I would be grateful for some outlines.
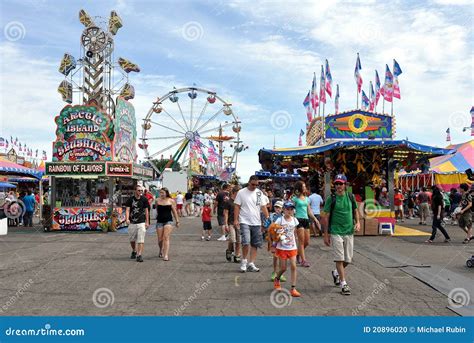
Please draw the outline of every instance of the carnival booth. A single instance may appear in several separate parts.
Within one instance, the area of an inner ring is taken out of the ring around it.
[[[473,183],[468,178],[465,170],[474,169],[474,139],[464,143],[451,145],[447,146],[446,149],[453,149],[457,151],[453,154],[436,157],[429,160],[430,167],[428,173],[423,173],[419,171],[411,173],[405,173],[398,175],[397,184],[403,191],[420,189],[422,187],[429,187],[433,185],[437,185],[447,192],[452,188],[458,188],[461,183]]]
[[[323,119],[319,117],[315,118],[308,127],[307,142],[308,146],[295,148],[269,149],[260,149],[259,157],[263,170],[273,173],[285,172],[293,175],[297,169],[309,167],[307,181],[309,188],[318,187],[327,198],[332,192],[332,181],[336,174],[345,174],[349,181],[349,190],[354,193],[365,222],[365,234],[372,235],[378,233],[379,224],[388,223],[394,224],[393,200],[394,192],[394,172],[403,167],[408,168],[427,169],[429,157],[448,154],[454,151],[427,146],[404,140],[394,140],[395,120],[392,116],[359,110],[354,110],[334,115],[330,115],[325,118],[323,131]]]

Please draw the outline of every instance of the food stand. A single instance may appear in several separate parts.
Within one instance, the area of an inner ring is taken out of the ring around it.
[[[409,165],[421,169],[426,168],[429,158],[452,153],[454,151],[419,144],[405,140],[395,140],[395,120],[392,116],[359,110],[353,110],[335,115],[329,115],[324,119],[324,130],[322,125],[323,121],[321,117],[315,118],[308,127],[307,138],[308,146],[293,148],[269,149],[261,149],[259,153],[259,159],[264,171],[268,171],[274,174],[282,172],[293,174],[297,169],[308,167],[308,186],[312,187],[316,186],[325,191],[323,196],[328,197],[331,193],[333,179],[336,174],[345,174],[349,181],[349,189],[356,195],[356,200],[365,206],[364,215],[369,218],[369,222],[376,219],[380,222],[394,222],[393,204],[394,188],[394,175],[395,171]],[[389,207],[380,206],[377,199],[379,194],[384,186],[388,191]]]
[[[100,110],[97,104],[91,103],[86,105],[66,106],[55,120],[57,125],[56,140],[53,144],[53,162],[46,162],[46,174],[50,177],[52,216],[51,230],[72,231],[82,230],[93,231],[115,229],[123,223],[125,213],[123,205],[127,198],[133,194],[134,187],[139,180],[148,180],[153,178],[153,169],[136,164],[136,132],[133,106],[120,96],[117,100],[116,115],[114,119]]]

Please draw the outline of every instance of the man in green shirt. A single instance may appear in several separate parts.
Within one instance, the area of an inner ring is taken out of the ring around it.
[[[353,239],[354,231],[360,231],[360,225],[356,202],[353,195],[346,191],[346,185],[347,179],[344,175],[340,174],[335,177],[334,183],[336,190],[336,194],[330,196],[326,199],[323,211],[321,214],[322,220],[321,221],[324,233],[324,243],[328,246],[332,246],[336,268],[332,273],[335,285],[341,285],[341,294],[346,295],[350,295],[351,291],[346,281],[345,274],[345,268],[352,262],[353,250]]]

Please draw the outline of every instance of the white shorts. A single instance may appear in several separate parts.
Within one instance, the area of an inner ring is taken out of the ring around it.
[[[353,253],[353,235],[346,235],[342,236],[340,235],[331,235],[331,242],[333,250],[334,258],[334,262],[340,262],[342,261],[348,263],[352,263]]]
[[[146,228],[145,223],[134,224],[130,223],[128,227],[129,236],[130,242],[143,243],[144,243],[146,232]]]
[[[399,211],[403,212],[404,210],[403,205],[398,205],[400,206],[395,206],[395,211]]]

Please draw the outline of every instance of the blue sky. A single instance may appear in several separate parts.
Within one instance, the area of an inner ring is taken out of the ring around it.
[[[55,128],[54,119],[64,105],[56,90],[63,77],[56,70],[64,52],[79,56],[79,41],[83,28],[78,19],[78,11],[82,8],[93,16],[108,17],[111,10],[117,10],[124,24],[115,38],[115,57],[123,56],[140,65],[142,73],[131,75],[130,80],[135,87],[136,97],[132,102],[136,108],[138,121],[144,117],[155,98],[176,87],[195,84],[200,87],[214,90],[232,104],[235,112],[242,121],[242,139],[251,148],[239,156],[239,174],[245,178],[259,168],[257,153],[261,147],[272,147],[275,135],[277,147],[297,146],[299,130],[305,127],[306,116],[302,102],[311,85],[313,71],[319,75],[320,67],[327,57],[331,67],[334,86],[340,84],[340,109],[345,110],[355,109],[356,91],[353,75],[356,53],[360,53],[365,92],[376,68],[382,79],[386,63],[391,67],[393,58],[397,59],[403,71],[399,79],[402,97],[394,106],[397,119],[397,137],[438,146],[445,146],[445,131],[450,126],[453,142],[467,141],[470,137],[461,127],[471,125],[469,112],[473,98],[473,4],[469,1],[298,1],[56,1],[0,1],[0,15],[2,30],[0,45],[0,87],[1,123],[0,136],[17,137],[30,147],[47,150],[50,157]],[[198,39],[190,40],[183,35],[183,29],[192,22],[198,28]],[[21,38],[12,40],[6,30],[14,22],[21,24]],[[285,125],[283,129],[270,120],[283,113]],[[334,113],[334,102],[329,99],[325,113]]]

